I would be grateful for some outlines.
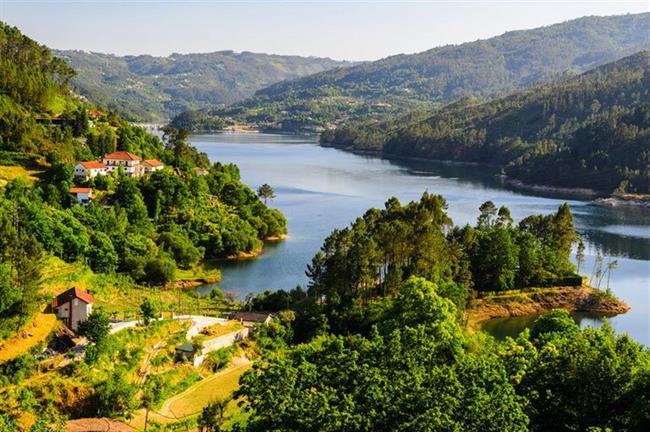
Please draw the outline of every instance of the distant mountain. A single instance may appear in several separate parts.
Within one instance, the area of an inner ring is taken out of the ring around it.
[[[464,97],[486,99],[501,96],[535,84],[550,82],[564,76],[571,76],[650,47],[650,13],[632,15],[601,17],[591,16],[531,30],[513,31],[485,40],[436,48],[417,54],[395,56],[346,68],[337,68],[293,80],[278,82],[258,91],[254,97],[233,107],[213,110],[214,115],[234,118],[268,127],[286,130],[323,128],[352,119],[364,118],[421,108],[430,109]]]
[[[336,61],[328,58],[271,55],[246,52],[223,51],[200,54],[173,54],[167,57],[155,57],[147,55],[133,56],[119,56],[79,51],[54,51],[55,55],[62,58],[78,72],[72,83],[74,89],[94,102],[118,111],[134,120],[155,121],[165,120],[176,114],[186,110],[237,102],[253,95],[256,90],[276,82],[319,72],[336,67],[349,66],[353,63]]]
[[[589,72],[548,85],[539,85],[504,98],[481,104],[473,100],[462,100],[434,112],[416,112],[381,122],[369,121],[350,124],[323,134],[320,140],[326,145],[355,150],[373,151],[387,155],[488,163],[503,166],[507,175],[528,183],[565,187],[578,187],[611,192],[618,188],[619,192],[650,193],[650,51],[642,51],[626,58],[601,66]]]

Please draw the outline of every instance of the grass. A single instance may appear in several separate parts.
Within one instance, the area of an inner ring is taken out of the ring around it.
[[[212,326],[204,328],[199,335],[195,336],[192,340],[194,342],[203,342],[231,333],[235,332],[244,328],[238,321],[232,321],[232,320],[222,324],[216,324]]]
[[[71,287],[76,287],[91,291],[95,299],[95,307],[101,307],[116,318],[123,319],[125,312],[128,319],[134,319],[134,314],[139,313],[139,306],[146,297],[150,299],[158,311],[163,312],[183,310],[199,310],[199,308],[214,308],[217,304],[210,299],[199,297],[191,290],[141,286],[136,284],[127,276],[120,274],[96,274],[87,266],[79,262],[67,263],[56,257],[49,257],[44,267],[42,292],[50,297],[56,295]]]
[[[19,355],[27,353],[32,348],[38,344],[46,340],[49,335],[60,325],[54,314],[48,313],[38,312],[14,336],[0,343],[0,363],[14,358]]]
[[[167,416],[178,417],[184,417],[198,414],[204,406],[214,399],[228,397],[239,387],[239,379],[244,372],[250,368],[250,364],[246,363],[228,368],[209,377],[195,384],[183,392],[167,401],[163,406],[160,413]]]
[[[39,176],[42,174],[42,171],[34,169],[28,169],[22,166],[14,166],[0,165],[0,186],[5,184],[8,182],[20,177],[26,178],[30,182],[32,183],[37,181]]]
[[[176,269],[176,281],[195,281],[200,280],[206,283],[215,283],[221,281],[221,273],[215,262],[206,262],[191,269]]]
[[[150,421],[162,424],[170,424],[181,419],[186,420],[198,415],[207,403],[218,398],[228,398],[238,388],[240,376],[251,367],[251,362],[241,359],[226,369],[216,373],[194,384],[185,390],[165,401],[160,409],[150,413]],[[144,428],[144,410],[139,410],[130,423],[133,428]],[[235,401],[230,401],[226,410],[227,417],[239,415],[239,408]]]

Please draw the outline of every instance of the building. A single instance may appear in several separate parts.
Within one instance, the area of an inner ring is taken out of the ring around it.
[[[195,348],[191,343],[187,342],[175,347],[175,357],[177,361],[192,361],[197,352],[196,348]]]
[[[78,327],[78,323],[87,319],[92,312],[92,306],[94,299],[91,294],[81,289],[73,287],[55,297],[52,302],[52,308],[58,318],[62,320],[69,329],[76,331]]]
[[[256,325],[265,325],[269,323],[272,319],[272,315],[268,313],[248,312],[238,312],[233,315],[231,319],[236,320],[246,327],[253,327]]]
[[[164,168],[164,164],[160,161],[153,159],[151,160],[145,160],[142,164],[144,167],[146,173],[148,173],[161,170]]]
[[[94,161],[83,161],[76,164],[74,169],[74,173],[77,178],[89,179],[95,177],[99,175],[107,175],[107,168],[105,164],[100,162]]]
[[[106,166],[109,173],[116,171],[119,167],[123,167],[125,174],[132,177],[141,177],[145,172],[145,168],[140,157],[132,153],[125,151],[119,151],[104,155],[103,162]]]
[[[81,204],[88,204],[92,200],[93,196],[92,197],[93,190],[92,188],[84,187],[73,187],[69,189],[69,193],[75,196],[78,203]]]

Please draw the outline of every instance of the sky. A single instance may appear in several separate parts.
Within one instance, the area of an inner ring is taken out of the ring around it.
[[[194,0],[183,1],[141,0],[84,0],[35,1],[27,0],[0,0],[0,20],[15,26],[32,38],[54,49],[75,49],[124,55],[149,54],[163,57],[172,53],[208,52],[227,50],[328,57],[340,60],[373,60],[396,54],[419,52],[438,46],[482,39],[501,34],[507,31],[534,28],[588,15],[615,15],[650,11],[650,0],[620,1],[507,0],[499,1],[439,1],[435,0],[403,1],[274,1],[226,1]]]

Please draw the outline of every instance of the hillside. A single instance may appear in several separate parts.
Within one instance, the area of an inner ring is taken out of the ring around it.
[[[435,48],[418,54],[395,56],[346,68],[338,68],[290,81],[280,82],[258,91],[255,97],[234,107],[214,110],[213,115],[259,124],[262,128],[286,130],[316,129],[350,120],[395,113],[418,108],[430,109],[446,102],[465,97],[484,99],[501,96],[535,84],[549,82],[565,75],[574,75],[641,50],[650,48],[650,13],[633,15],[602,17],[586,17],[532,30],[512,31],[490,39]]]
[[[340,62],[325,58],[273,55],[244,52],[223,51],[198,54],[173,54],[167,57],[155,57],[147,55],[123,56],[70,50],[54,52],[78,72],[72,83],[73,89],[97,103],[117,111],[132,120],[153,121],[165,120],[182,111],[210,106],[235,103],[253,95],[255,91],[275,82],[320,72],[331,68],[348,66],[348,62]]]
[[[265,205],[253,190],[242,182],[237,165],[210,163],[207,156],[189,145],[183,132],[169,129],[165,133],[165,142],[113,113],[107,114],[69,91],[67,84],[75,72],[62,60],[53,56],[49,49],[21,34],[20,30],[0,23],[0,156],[0,341],[16,333],[39,308],[44,297],[40,280],[50,258],[55,257],[67,263],[82,263],[96,273],[140,287],[174,286],[175,280],[217,275],[204,265],[206,260],[260,252],[266,237],[279,237],[286,233],[286,220],[280,212]]]
[[[481,104],[471,100],[463,100],[435,112],[420,112],[382,122],[370,122],[351,124],[323,134],[321,139],[324,144],[343,148],[374,151],[389,155],[487,163],[503,166],[507,174],[528,183],[567,187],[589,188],[610,193],[622,184],[621,192],[648,193],[648,167],[650,152],[650,52],[644,51],[555,84],[538,86],[504,98]]]

